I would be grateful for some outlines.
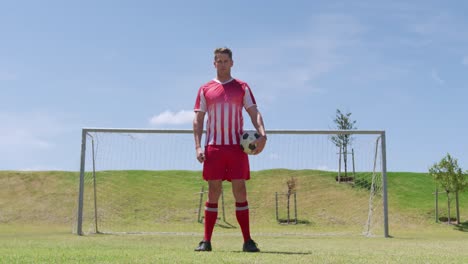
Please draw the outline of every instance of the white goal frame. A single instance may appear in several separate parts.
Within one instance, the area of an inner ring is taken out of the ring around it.
[[[77,225],[76,229],[77,235],[84,235],[82,227],[83,223],[83,200],[84,196],[85,174],[86,150],[86,145],[88,133],[96,132],[103,133],[141,133],[145,134],[149,133],[158,134],[193,134],[193,130],[189,129],[139,129],[117,128],[83,128],[82,132],[81,155],[80,168],[79,189],[77,215]],[[296,134],[335,135],[344,134],[377,135],[381,142],[381,158],[382,190],[384,237],[389,239],[388,208],[387,185],[386,145],[386,138],[384,130],[266,130],[267,134]]]

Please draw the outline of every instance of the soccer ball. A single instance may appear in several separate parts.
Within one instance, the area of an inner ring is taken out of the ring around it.
[[[241,136],[240,143],[240,145],[243,151],[248,154],[252,154],[253,150],[255,150],[256,146],[257,145],[251,144],[254,140],[255,140],[261,136],[256,132],[254,131],[244,131]]]

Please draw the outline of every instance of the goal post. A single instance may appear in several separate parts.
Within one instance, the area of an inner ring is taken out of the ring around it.
[[[125,229],[135,223],[141,232],[158,225],[160,232],[175,223],[175,230],[192,230],[191,222],[197,222],[199,190],[204,183],[201,179],[201,165],[196,161],[193,146],[193,131],[188,129],[134,129],[112,128],[82,128],[78,198],[73,230],[79,235],[90,233],[124,232],[131,233],[137,229]],[[299,178],[297,197],[297,220],[308,223],[313,230],[329,230],[359,223],[364,227],[363,235],[373,235],[371,226],[377,225],[382,236],[389,237],[386,154],[385,130],[267,130],[269,140],[263,153],[250,157],[251,170],[260,181],[256,190],[249,190],[249,196],[262,201],[265,206],[254,205],[249,199],[252,209],[252,221],[265,226],[275,223],[275,192],[284,192],[282,183],[293,176]],[[340,166],[338,148],[329,140],[332,135],[348,134],[357,138],[354,149],[356,157],[356,180],[343,184],[334,181]],[[151,188],[160,189],[165,183],[164,194],[150,194]],[[341,217],[339,212],[350,206],[348,215]],[[172,195],[167,202],[162,196]],[[186,229],[179,227],[189,223]],[[228,203],[233,201],[226,197]]]

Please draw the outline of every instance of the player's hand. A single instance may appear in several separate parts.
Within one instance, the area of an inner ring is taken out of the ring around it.
[[[196,147],[196,154],[197,160],[201,163],[203,163],[205,159],[205,156],[201,148],[202,147],[198,147],[197,149]]]
[[[253,155],[256,155],[262,152],[266,144],[267,139],[266,136],[262,136],[256,139],[256,140],[251,143],[257,146],[256,147],[252,152]]]

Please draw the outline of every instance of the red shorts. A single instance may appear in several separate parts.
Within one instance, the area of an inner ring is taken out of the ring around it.
[[[239,145],[209,145],[205,147],[205,160],[203,166],[203,179],[207,181],[210,180],[227,180],[229,181],[239,179],[250,180],[250,171],[249,162],[247,154],[243,151]]]

